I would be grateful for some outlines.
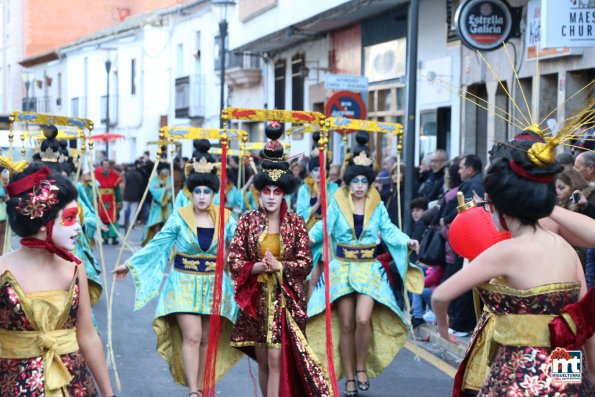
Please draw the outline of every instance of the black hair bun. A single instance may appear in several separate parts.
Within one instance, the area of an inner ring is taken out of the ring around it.
[[[358,131],[356,134],[355,139],[358,144],[364,146],[368,144],[369,140],[369,136],[368,132],[364,131]]]
[[[214,162],[213,158],[209,153],[211,146],[210,141],[206,139],[198,139],[193,141],[193,145],[195,149],[192,156],[198,162],[202,157],[206,158],[208,162]]]
[[[58,130],[56,126],[54,125],[47,125],[42,127],[43,132],[44,136],[48,139],[54,139],[56,138],[58,134]]]
[[[267,138],[274,141],[279,139],[283,134],[284,130],[284,124],[277,121],[268,121],[265,125],[265,134]]]

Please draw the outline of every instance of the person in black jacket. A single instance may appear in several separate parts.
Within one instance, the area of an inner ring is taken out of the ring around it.
[[[440,198],[443,192],[444,178],[444,171],[445,165],[448,159],[447,153],[443,149],[439,149],[431,155],[430,160],[431,172],[426,181],[422,185],[419,190],[419,195],[425,199],[428,203]]]
[[[123,220],[124,231],[128,229],[131,219],[137,211],[138,206],[143,194],[144,181],[142,173],[138,170],[136,165],[129,164],[126,168],[124,175],[125,184],[123,196],[124,205],[122,211],[122,216],[119,218]]]
[[[464,156],[460,161],[458,172],[462,181],[459,190],[464,194],[466,201],[472,199],[475,195],[483,198],[485,192],[482,179],[482,167],[483,167],[481,159],[477,155],[472,154]]]

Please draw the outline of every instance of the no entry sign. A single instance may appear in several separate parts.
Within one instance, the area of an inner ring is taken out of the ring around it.
[[[329,98],[326,103],[325,112],[326,116],[350,118],[365,120],[367,115],[366,107],[364,102],[359,94],[351,91],[338,91]]]

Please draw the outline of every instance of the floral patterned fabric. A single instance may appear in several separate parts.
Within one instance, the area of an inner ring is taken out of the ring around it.
[[[0,359],[0,397],[49,397],[50,393],[46,393],[43,360],[41,356],[27,359]],[[6,271],[0,278],[0,328],[11,331],[38,331],[35,325],[40,319],[30,318],[27,314],[27,305],[23,304],[28,297],[23,294],[15,279]],[[59,356],[74,379],[62,390],[57,390],[59,396],[72,397],[94,397],[98,396],[93,379],[80,352],[76,352]],[[63,313],[67,312],[65,321],[54,329],[70,329],[76,326],[77,320],[79,297],[78,277],[74,279],[74,284],[68,294],[60,290],[69,298],[64,301],[67,307],[63,307]]]
[[[595,396],[595,389],[589,380],[584,370],[581,384],[562,383],[554,381],[546,374],[547,358],[556,347],[509,346],[499,346],[492,361],[489,372],[479,393],[480,396],[498,397],[535,396]],[[567,305],[578,301],[580,284],[576,283],[564,283],[547,285],[525,290],[517,290],[501,285],[488,284],[477,288],[484,303],[493,314],[550,314],[557,315]],[[544,328],[543,333],[550,331]],[[583,359],[583,369],[586,367]]]

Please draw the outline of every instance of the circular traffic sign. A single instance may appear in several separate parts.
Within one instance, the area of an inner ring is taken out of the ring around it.
[[[360,95],[357,93],[349,91],[338,91],[331,96],[326,102],[325,111],[326,116],[331,117],[340,117],[365,120],[367,115],[366,105]]]

